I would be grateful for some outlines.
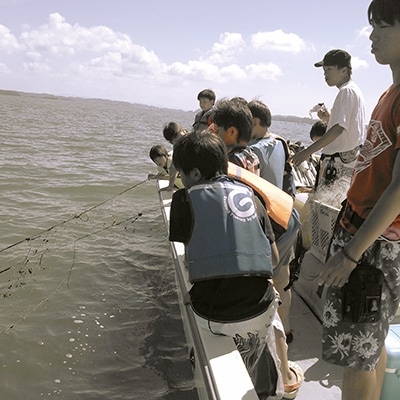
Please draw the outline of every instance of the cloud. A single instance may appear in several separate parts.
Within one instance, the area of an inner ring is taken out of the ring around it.
[[[372,29],[370,25],[364,27],[358,32],[358,36],[362,38],[366,38],[368,39],[370,34],[371,34]]]
[[[271,63],[265,64],[261,63],[259,64],[250,64],[246,66],[246,69],[250,78],[257,79],[272,80],[276,80],[279,76],[283,75],[282,71],[278,65]]]
[[[35,30],[26,31],[21,34],[21,43],[28,51],[40,53],[40,54],[62,58],[72,59],[80,57],[83,62],[86,60],[88,66],[113,65],[113,71],[117,60],[121,64],[125,63],[132,66],[134,64],[150,64],[159,62],[158,58],[152,51],[148,51],[142,46],[137,45],[132,42],[128,35],[113,31],[109,28],[104,26],[97,26],[89,28],[79,26],[78,24],[72,25],[66,22],[64,18],[58,13],[54,13],[49,16],[48,22]],[[99,55],[95,57],[90,56],[95,54]],[[111,63],[110,59],[115,59]]]
[[[279,29],[271,32],[259,32],[251,36],[251,43],[254,49],[259,50],[270,50],[283,52],[294,53],[295,54],[307,49],[308,47],[304,41],[297,34],[291,33],[286,33]]]
[[[352,56],[351,60],[351,64],[353,69],[366,68],[368,68],[369,64],[367,61],[360,58],[356,56]]]
[[[213,44],[210,54],[207,58],[208,61],[214,64],[221,64],[225,63],[232,62],[237,59],[238,55],[242,54],[246,46],[246,44],[241,34],[237,33],[230,33],[226,32],[220,35],[219,42]]]
[[[49,86],[61,87],[68,82],[68,90],[75,88],[80,92],[98,93],[102,90],[120,87],[124,88],[128,85],[138,87],[159,87],[162,91],[192,85],[206,85],[215,86],[233,83],[238,87],[243,84],[252,87],[260,82],[277,80],[283,73],[278,64],[259,62],[255,58],[254,49],[261,50],[268,48],[285,52],[294,52],[306,47],[305,43],[296,35],[280,31],[270,32],[260,32],[252,36],[247,42],[240,33],[224,32],[212,46],[195,59],[187,60],[179,60],[166,64],[154,52],[139,44],[133,42],[129,35],[114,31],[106,26],[85,27],[78,24],[70,24],[58,12],[49,15],[46,23],[34,28],[25,25],[18,39],[5,27],[0,24],[0,49],[15,54],[13,67],[6,59],[1,60],[0,73],[14,72],[16,76],[23,76],[33,82],[44,82],[38,77],[42,75]]]
[[[20,46],[19,45],[18,41],[15,36],[11,34],[8,28],[2,25],[0,25],[0,51],[7,53],[12,53],[18,50]]]

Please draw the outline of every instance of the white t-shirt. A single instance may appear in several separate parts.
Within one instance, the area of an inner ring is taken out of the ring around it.
[[[351,150],[364,143],[366,132],[364,99],[361,91],[354,81],[350,79],[339,88],[339,92],[335,99],[327,126],[327,132],[333,126],[337,124],[345,129],[338,138],[323,148],[321,153],[328,154],[333,154],[339,152],[343,152]]]

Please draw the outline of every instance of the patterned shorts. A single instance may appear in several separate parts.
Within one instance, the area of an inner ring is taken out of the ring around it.
[[[257,393],[260,399],[276,400],[281,399],[284,391],[283,380],[279,367],[280,363],[276,348],[275,337],[275,329],[279,330],[283,336],[284,332],[277,310],[280,302],[279,295],[275,290],[275,299],[271,304],[268,310],[262,314],[254,318],[238,322],[226,323],[220,323],[204,319],[196,314],[195,317],[200,327],[208,331],[214,335],[220,335],[232,337],[247,369]]]
[[[341,289],[331,287],[327,289],[323,315],[323,351],[322,355],[324,360],[334,364],[359,370],[374,370],[380,355],[388,332],[390,322],[393,318],[399,306],[400,294],[400,243],[383,240],[376,240],[364,254],[363,259],[369,264],[383,271],[384,279],[381,298],[381,317],[378,322],[366,323],[357,323],[342,320],[342,293]],[[331,254],[338,252],[349,242],[352,236],[340,227],[336,225],[330,249]]]

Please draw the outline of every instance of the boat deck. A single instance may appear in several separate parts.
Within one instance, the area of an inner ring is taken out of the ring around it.
[[[290,314],[291,322],[291,327],[294,331],[294,340],[289,346],[288,356],[289,360],[294,361],[304,370],[304,380],[302,385],[296,398],[298,400],[337,400],[341,398],[341,380],[342,368],[327,363],[321,359],[321,349],[322,327],[319,320],[306,304],[294,288],[292,298],[292,302]]]

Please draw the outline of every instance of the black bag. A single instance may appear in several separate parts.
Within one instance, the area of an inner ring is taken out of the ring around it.
[[[376,322],[380,320],[381,297],[383,280],[383,271],[362,262],[351,272],[348,283],[343,286],[342,291],[342,306],[343,320],[358,323],[367,323]]]

